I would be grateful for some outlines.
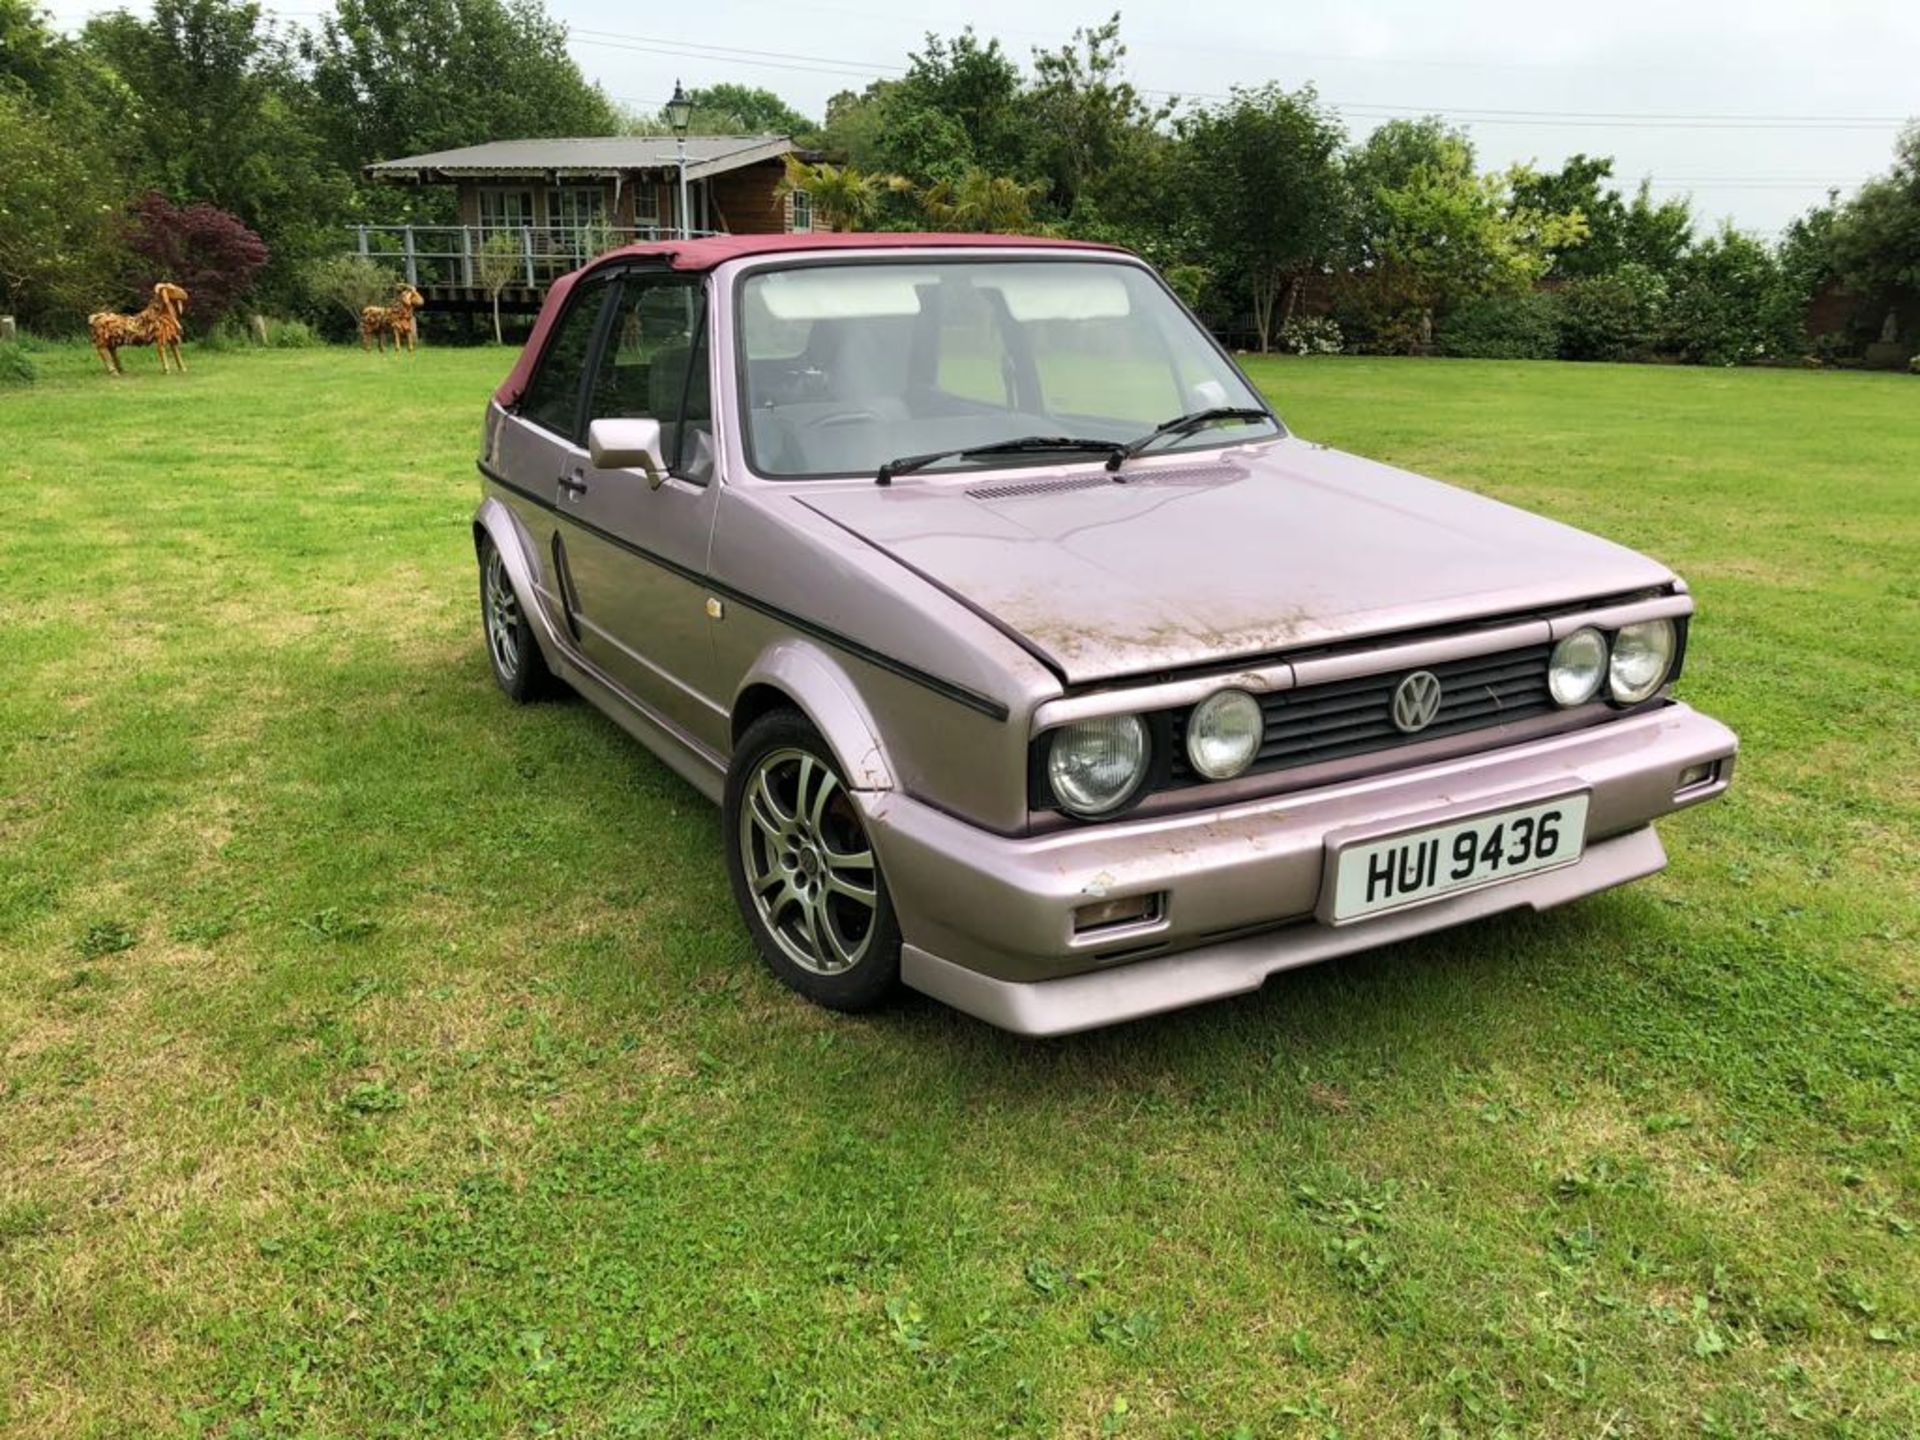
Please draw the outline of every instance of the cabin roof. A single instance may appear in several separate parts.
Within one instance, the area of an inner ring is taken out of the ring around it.
[[[679,141],[671,136],[568,137],[504,140],[373,163],[363,168],[367,177],[405,183],[443,183],[461,179],[508,178],[611,177],[633,171],[678,171]],[[689,181],[783,157],[797,148],[788,136],[764,135],[689,135],[685,140]]]

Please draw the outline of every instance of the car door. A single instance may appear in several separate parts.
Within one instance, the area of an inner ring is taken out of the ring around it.
[[[574,476],[587,461],[583,442],[586,381],[608,305],[617,289],[610,279],[588,277],[574,291],[553,329],[523,394],[501,423],[493,452],[493,467],[507,491],[504,497],[531,541],[536,598],[555,626],[579,644],[580,631],[569,595],[567,537],[561,533],[557,516],[562,479]]]
[[[601,335],[587,398],[586,420],[643,417],[660,421],[665,472],[654,478],[639,469],[597,469],[585,453],[562,485],[559,508],[583,650],[593,663],[664,721],[718,754],[727,748],[727,708],[714,694],[716,675],[706,579],[717,492],[713,460],[710,354],[705,278],[660,268],[622,274]]]

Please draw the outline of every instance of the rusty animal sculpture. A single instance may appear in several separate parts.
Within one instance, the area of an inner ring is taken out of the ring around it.
[[[391,334],[397,352],[403,348],[410,352],[416,349],[417,335],[415,311],[424,306],[424,298],[411,285],[403,283],[397,289],[396,303],[390,306],[368,306],[362,309],[360,331],[364,349],[377,347],[384,353],[386,338]]]
[[[133,316],[103,310],[89,316],[88,322],[93,345],[110,375],[124,375],[117,351],[124,346],[154,345],[163,372],[167,374],[169,353],[181,374],[185,367],[180,348],[182,329],[180,318],[189,298],[188,291],[175,284],[163,280],[154,286],[151,301]]]

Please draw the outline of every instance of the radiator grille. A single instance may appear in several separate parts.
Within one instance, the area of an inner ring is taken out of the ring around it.
[[[1410,670],[1304,687],[1261,696],[1266,729],[1260,753],[1248,773],[1282,770],[1422,742],[1544,714],[1555,708],[1546,683],[1550,644],[1423,666],[1442,682],[1442,701],[1432,724],[1414,734],[1403,733],[1392,723],[1392,693]],[[1190,784],[1200,781],[1186,762],[1184,710],[1173,719],[1172,784]]]

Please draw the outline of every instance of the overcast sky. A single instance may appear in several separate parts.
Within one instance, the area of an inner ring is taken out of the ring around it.
[[[1468,126],[1485,166],[1532,160],[1550,168],[1573,152],[1611,154],[1624,181],[1650,176],[1659,194],[1690,192],[1704,221],[1730,217],[1741,227],[1770,234],[1835,186],[1847,190],[1888,165],[1900,117],[1920,115],[1920,4],[1910,0],[1619,0],[1553,8],[1517,0],[1348,0],[1338,5],[1278,5],[1260,0],[1154,0],[1121,7],[1133,78],[1144,88],[1199,99],[1272,78],[1292,87],[1311,82],[1340,109],[1356,138],[1390,115],[1438,112]],[[624,103],[654,109],[681,77],[691,87],[727,79],[765,86],[816,117],[831,94],[898,71],[927,30],[995,35],[1023,65],[1035,46],[1053,47],[1112,9],[1090,0],[985,0],[888,6],[885,0],[724,0],[645,8],[616,0],[548,0],[550,10],[573,30],[573,52],[587,74]],[[52,0],[53,14],[70,26],[101,7],[99,0]],[[280,0],[279,14],[304,19],[321,8],[314,0]]]

